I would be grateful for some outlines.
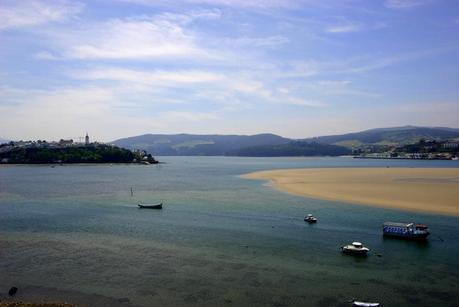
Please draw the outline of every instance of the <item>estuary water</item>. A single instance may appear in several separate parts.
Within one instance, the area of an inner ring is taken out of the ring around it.
[[[76,304],[94,306],[157,306],[180,305],[203,306],[347,306],[352,298],[380,302],[387,306],[459,306],[459,218],[376,208],[298,197],[273,190],[266,183],[243,179],[238,175],[260,170],[309,167],[459,167],[459,161],[370,160],[346,158],[244,158],[222,157],[158,157],[164,164],[147,166],[129,165],[0,166],[0,301],[11,286],[18,286],[18,299],[38,301],[65,301]],[[429,225],[432,233],[426,244],[382,238],[381,226],[384,221],[421,222]],[[356,240],[362,242],[371,249],[371,255],[364,259],[342,255],[338,247]],[[164,210],[138,210],[137,202],[153,203],[164,199]],[[302,217],[311,212],[320,219],[316,225],[305,224]]]

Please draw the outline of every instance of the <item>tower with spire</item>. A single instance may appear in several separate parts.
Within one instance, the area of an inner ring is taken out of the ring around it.
[[[85,141],[85,145],[89,145],[89,137],[87,132],[86,131]]]

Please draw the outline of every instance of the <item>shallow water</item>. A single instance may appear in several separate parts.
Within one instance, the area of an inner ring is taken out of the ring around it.
[[[243,179],[238,176],[253,171],[281,168],[320,167],[459,167],[458,161],[372,160],[342,158],[240,158],[218,157],[161,157],[166,164],[154,166],[117,165],[69,166],[14,166],[0,167],[0,287],[6,291],[10,285],[19,285],[21,289],[47,289],[48,297],[83,304],[92,299],[95,305],[119,304],[126,306],[126,297],[132,305],[235,305],[269,305],[348,306],[347,301],[356,298],[383,302],[387,306],[459,306],[459,218],[383,209],[297,197],[273,190],[262,182]],[[381,224],[385,221],[414,221],[429,224],[433,235],[426,244],[381,238]],[[364,260],[339,254],[339,247],[354,240],[362,241],[371,248],[371,255]],[[137,202],[156,202],[165,199],[163,211],[136,209]],[[311,211],[320,219],[316,225],[305,224],[302,217]],[[134,197],[130,196],[130,187],[134,189]]]

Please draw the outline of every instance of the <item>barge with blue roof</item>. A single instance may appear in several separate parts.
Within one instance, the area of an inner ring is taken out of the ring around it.
[[[408,223],[403,223],[385,222],[383,225],[383,236],[395,237],[405,239],[425,240],[429,235],[430,233],[427,226],[422,224]]]

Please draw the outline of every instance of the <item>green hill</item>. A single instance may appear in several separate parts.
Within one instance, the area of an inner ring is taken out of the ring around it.
[[[202,135],[180,134],[175,135],[153,134],[144,135],[120,139],[113,142],[115,145],[131,149],[139,149],[146,150],[154,155],[197,156],[195,155],[210,156],[215,156],[224,155],[236,150],[248,147],[264,145],[276,145],[285,144],[292,140],[272,134],[261,134],[249,136],[239,135]]]
[[[305,139],[305,141],[344,146],[348,148],[359,148],[371,145],[378,146],[398,146],[415,143],[422,139],[429,140],[441,140],[454,139],[459,137],[459,129],[440,127],[427,127],[405,126],[403,127],[385,128],[373,129],[360,132],[340,135],[323,136]]]
[[[143,161],[151,163],[158,163],[150,154],[144,157],[143,153],[138,152],[134,152],[130,150],[113,146],[98,144],[99,145],[77,146],[73,146],[58,148],[52,148],[48,147],[44,148],[34,146],[30,147],[15,147],[10,150],[0,152],[0,159],[1,163],[16,164],[33,164],[68,163],[130,163]]]
[[[349,149],[341,146],[326,144],[302,142],[300,141],[293,141],[286,144],[274,145],[267,145],[248,147],[230,152],[226,155],[239,156],[264,157],[275,157],[298,156],[333,156],[348,155],[353,152]]]

